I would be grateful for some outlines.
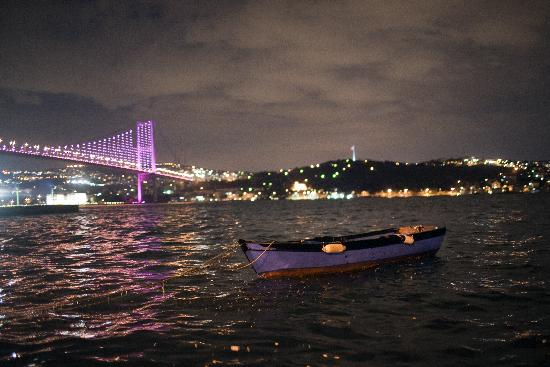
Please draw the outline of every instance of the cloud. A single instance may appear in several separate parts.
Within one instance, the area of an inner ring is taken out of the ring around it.
[[[473,139],[466,133],[483,129],[475,141],[490,152],[521,156],[520,144],[529,144],[529,136],[520,126],[529,123],[533,137],[548,134],[544,121],[549,111],[546,87],[550,50],[543,37],[548,27],[544,22],[550,11],[546,3],[434,1],[356,1],[154,2],[150,3],[94,2],[76,5],[18,3],[6,7],[1,24],[0,88],[12,96],[0,104],[0,111],[27,126],[45,116],[53,124],[83,124],[81,132],[71,132],[67,138],[81,138],[93,119],[112,122],[99,122],[93,130],[106,132],[131,126],[133,120],[147,118],[157,119],[171,142],[161,147],[161,159],[176,156],[167,146],[185,143],[187,160],[214,167],[255,168],[290,165],[340,157],[354,144],[366,154],[389,159],[416,160],[437,156],[462,154]],[[507,138],[496,149],[489,131],[498,131],[504,120],[511,137],[515,131],[520,143]],[[528,154],[549,154],[548,147],[535,138],[538,145]],[[412,144],[395,146],[394,142],[403,140],[404,131]],[[32,100],[43,107],[23,110]],[[35,123],[36,135],[48,127]]]

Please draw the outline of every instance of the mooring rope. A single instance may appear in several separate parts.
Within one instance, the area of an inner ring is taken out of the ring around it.
[[[239,270],[243,269],[252,265],[262,257],[271,247],[275,242],[276,241],[272,241],[263,251],[261,254],[252,261],[248,263],[231,270]]]
[[[200,271],[209,267],[210,267],[213,262],[219,259],[224,259],[230,256],[237,250],[239,245],[237,242],[231,245],[233,246],[229,246],[229,250],[223,252],[217,255],[202,262],[202,264],[198,265],[176,272],[176,274],[170,277],[163,279],[163,282],[184,276],[194,272]]]
[[[137,294],[129,290],[116,290],[108,291],[86,297],[79,298],[75,295],[69,296],[63,300],[47,304],[34,306],[31,310],[21,311],[12,307],[8,308],[6,307],[2,308],[2,312],[9,313],[11,317],[26,317],[35,315],[42,312],[45,313],[52,311],[68,310],[77,307],[82,307],[91,306],[111,301],[111,297],[118,300],[129,295],[131,296]],[[234,243],[221,253],[214,256],[204,261],[200,264],[184,270],[176,271],[173,275],[163,279],[159,285],[164,296],[165,293],[165,286],[167,282],[197,272],[197,273],[211,266],[214,262],[223,260],[232,255],[240,246],[238,243]],[[240,270],[253,265],[257,261],[268,251],[276,241],[270,243],[258,257],[249,263],[233,268],[229,268],[229,270]]]

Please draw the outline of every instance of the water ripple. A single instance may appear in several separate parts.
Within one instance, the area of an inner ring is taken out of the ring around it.
[[[544,364],[549,354],[550,258],[550,197],[543,195],[504,195],[449,198],[372,199],[330,202],[275,202],[132,206],[82,209],[79,214],[0,219],[0,364],[19,361],[26,365],[90,364],[227,365],[435,365],[465,361],[473,365]],[[258,280],[250,269],[239,269],[245,260],[234,243],[239,238],[270,240],[350,233],[390,226],[421,223],[447,225],[449,235],[436,259],[389,265],[367,272],[298,279]]]

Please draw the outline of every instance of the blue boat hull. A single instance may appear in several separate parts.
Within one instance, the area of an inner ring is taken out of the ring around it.
[[[406,245],[395,232],[386,232],[379,236],[370,236],[366,233],[363,238],[347,240],[344,236],[340,242],[346,247],[345,251],[338,253],[327,253],[322,251],[322,246],[331,241],[317,241],[295,244],[275,245],[263,244],[245,241],[241,241],[241,246],[252,267],[260,277],[296,276],[326,273],[360,270],[376,266],[383,263],[392,262],[417,257],[433,255],[440,249],[444,238],[445,228],[438,228],[437,230],[413,235],[414,243]]]

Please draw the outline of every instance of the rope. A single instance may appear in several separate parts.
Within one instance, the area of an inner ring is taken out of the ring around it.
[[[202,264],[179,272],[172,276],[163,280],[163,290],[164,288],[164,284],[166,281],[174,279],[210,267],[211,263],[218,259],[224,259],[230,256],[238,249],[239,245],[238,243],[235,243],[228,251],[224,252],[204,261]],[[235,268],[231,268],[230,270],[240,270],[246,268],[250,266],[259,260],[271,247],[276,241],[272,241],[263,251],[257,258],[250,262],[246,264],[239,266]]]
[[[257,258],[247,264],[240,266],[231,270],[240,270],[250,266],[260,259],[271,247],[275,242],[276,241],[272,241]]]
[[[211,263],[218,259],[223,259],[233,254],[238,247],[238,243],[235,243],[230,247],[228,251],[224,252],[204,261],[202,264],[186,269],[182,271],[179,271],[174,275],[163,280],[163,285],[167,281],[180,277],[184,276],[190,273],[207,268],[209,267]]]
[[[126,290],[111,290],[88,297],[79,298],[74,295],[68,297],[63,300],[47,304],[34,306],[30,311],[21,311],[11,307],[3,310],[5,311],[9,310],[12,318],[18,316],[23,317],[36,314],[41,312],[58,311],[62,308],[69,309],[79,306],[90,306],[106,302],[109,303],[112,296],[119,296],[115,298],[119,300],[129,295],[131,296],[137,294]],[[225,251],[206,260],[201,264],[182,271],[178,271],[173,275],[162,280],[160,285],[163,296],[165,293],[165,282],[196,272],[200,271],[209,267],[217,260],[222,260],[232,255],[238,249],[239,244],[235,243]],[[260,259],[271,247],[276,241],[272,241],[257,258],[250,262],[229,270],[239,270],[250,266]],[[107,296],[107,300],[103,299]]]
[[[69,310],[77,306],[90,306],[105,303],[110,303],[111,299],[110,296],[118,296],[118,298],[122,298],[128,295],[128,290],[111,290],[113,291],[108,291],[88,297],[77,298],[79,296],[71,295],[64,299],[64,300],[46,304],[33,306],[31,310],[19,310],[13,307],[4,308],[3,311],[9,310],[9,314],[10,318],[20,317],[23,318],[31,316],[35,316],[40,313],[45,313],[64,310]],[[136,295],[132,291],[129,296]],[[106,297],[108,299],[99,299]]]

